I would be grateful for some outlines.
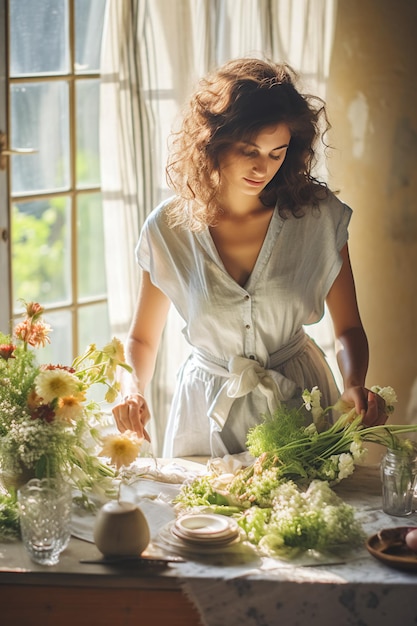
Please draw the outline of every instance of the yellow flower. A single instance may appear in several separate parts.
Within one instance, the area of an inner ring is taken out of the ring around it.
[[[103,441],[103,448],[99,455],[101,456],[110,457],[111,462],[118,469],[123,466],[129,466],[138,456],[143,442],[143,438],[139,438],[134,432],[128,430],[121,434],[108,435]]]
[[[64,369],[56,368],[50,369],[42,370],[38,375],[35,381],[35,385],[36,393],[47,403],[51,402],[55,399],[76,395],[79,388],[79,380],[69,372]]]
[[[115,383],[113,386],[109,387],[105,395],[105,401],[111,404],[115,401],[119,393],[120,387],[120,383]]]
[[[117,366],[125,361],[124,348],[122,342],[117,337],[113,337],[111,342],[104,346],[103,353],[108,359],[106,367],[106,375],[109,381],[113,381],[116,373]]]
[[[119,338],[113,337],[110,343],[104,346],[103,351],[110,359],[115,360],[120,362],[124,362],[125,358],[123,345]]]

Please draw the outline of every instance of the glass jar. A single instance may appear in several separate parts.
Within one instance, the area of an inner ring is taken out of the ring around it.
[[[413,513],[414,507],[414,494],[417,478],[417,454],[402,450],[387,449],[386,453],[381,462],[382,498],[382,508],[385,513],[395,516],[407,516]]]

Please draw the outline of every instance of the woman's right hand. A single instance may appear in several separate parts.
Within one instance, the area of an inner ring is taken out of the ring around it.
[[[144,397],[141,393],[137,392],[125,396],[120,404],[116,405],[112,410],[118,429],[122,432],[129,430],[134,432],[141,438],[143,438],[150,442],[150,437],[145,428],[146,425],[150,419],[150,412],[146,401]]]

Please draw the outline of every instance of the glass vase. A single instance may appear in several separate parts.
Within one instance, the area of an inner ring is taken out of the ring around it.
[[[402,450],[387,449],[386,453],[381,462],[382,498],[382,508],[385,513],[395,516],[407,516],[413,513],[414,507],[414,494],[417,478],[417,454]]]
[[[43,565],[54,565],[58,563],[60,554],[70,542],[71,531],[72,493],[68,483],[58,480],[46,478],[31,480],[17,491],[20,525],[23,543],[32,560]]]
[[[14,472],[9,469],[3,469],[0,476],[0,481],[5,489],[9,492],[13,490],[17,490],[26,483],[30,480],[35,477],[35,472],[34,468],[28,468],[21,463],[20,465],[19,471],[14,471]]]

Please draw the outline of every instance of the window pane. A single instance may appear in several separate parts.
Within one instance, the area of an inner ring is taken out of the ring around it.
[[[108,317],[108,310],[106,302],[83,307],[79,308],[79,353],[82,354],[90,343],[95,343],[99,349],[103,347],[111,340],[110,331],[110,327]]]
[[[19,298],[28,301],[36,301],[44,305],[68,303],[71,295],[70,266],[70,199],[62,197],[23,203],[15,203],[12,212],[12,272],[13,298],[15,303]]]
[[[52,327],[52,331],[49,336],[51,343],[42,348],[36,350],[37,354],[37,359],[39,363],[45,363],[58,364],[70,366],[73,360],[72,353],[72,317],[70,311],[51,312],[51,313],[46,312],[43,316],[44,321]]]
[[[31,74],[60,73],[69,73],[68,22],[67,0],[10,0],[10,36],[11,76],[14,77]]]
[[[77,187],[82,188],[88,186],[98,186],[100,182],[99,155],[99,130],[98,126],[99,118],[99,80],[79,80],[76,85],[77,101],[77,107],[76,111],[77,119],[77,150],[76,159]]]
[[[77,215],[78,253],[78,290],[80,299],[100,296],[105,297],[106,293],[105,259],[104,254],[104,239],[101,194],[83,194],[78,196]]]
[[[75,0],[75,33],[76,37],[75,62],[75,71],[80,73],[85,72],[98,71],[100,66],[100,52],[104,17],[106,4],[106,0]]]
[[[33,148],[37,150],[37,154],[17,155],[12,156],[12,193],[15,194],[68,189],[70,181],[69,156],[69,129],[68,86],[67,82],[60,82],[30,83],[23,83],[12,85],[11,92],[12,125],[11,130],[11,146],[19,148]]]

